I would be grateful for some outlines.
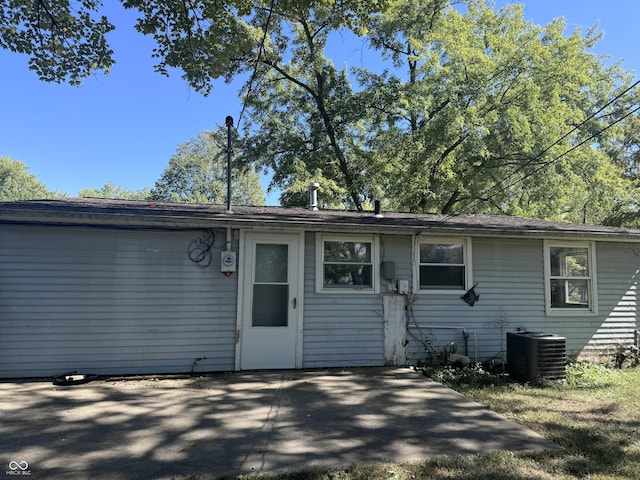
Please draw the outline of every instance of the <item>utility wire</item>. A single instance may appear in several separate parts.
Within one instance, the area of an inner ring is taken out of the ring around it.
[[[626,114],[587,138],[556,157],[548,161],[543,163],[536,169],[524,176],[506,185],[490,196],[488,197],[474,200],[471,204],[461,210],[460,213],[469,213],[472,207],[476,204],[489,201],[497,195],[503,192],[509,188],[519,183],[536,174],[551,164],[580,147],[621,121],[638,111],[640,111],[640,106],[637,106]],[[497,185],[492,188],[493,190]]]
[[[503,192],[507,189],[523,181],[533,175],[539,172],[548,166],[591,140],[634,113],[640,110],[640,105],[626,114],[566,151],[554,158],[543,163],[533,171],[518,179],[501,187],[502,184],[507,181],[528,166],[539,160],[541,156],[581,127],[611,105],[616,102],[634,88],[640,84],[640,80],[638,80],[585,119],[561,137],[552,143],[524,164],[520,166],[504,178],[487,190],[481,193],[479,198],[473,200],[461,209],[459,213],[469,213],[472,209],[480,203],[488,202],[497,195]]]

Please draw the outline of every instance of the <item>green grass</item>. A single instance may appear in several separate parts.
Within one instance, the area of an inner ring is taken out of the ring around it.
[[[325,469],[300,471],[283,474],[252,475],[224,478],[228,479],[293,480],[345,480],[392,479],[474,480],[613,479],[640,479],[640,369],[616,370],[598,366],[578,364],[570,367],[567,382],[537,386],[524,386],[517,384],[503,384],[475,387],[468,383],[455,386],[459,391],[499,413],[539,433],[563,447],[564,451],[531,454],[506,452],[498,452],[485,455],[445,457],[419,464],[388,464],[354,465],[346,469]]]
[[[479,389],[470,388],[463,393],[499,413],[541,434],[564,448],[565,452],[544,454],[540,456],[522,456],[536,461],[532,470],[537,476],[513,478],[604,479],[640,479],[640,369],[628,370],[613,370],[602,367],[578,365],[570,368],[568,383],[538,387],[511,385]]]

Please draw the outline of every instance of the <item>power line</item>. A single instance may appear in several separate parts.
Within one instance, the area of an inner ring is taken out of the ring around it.
[[[504,186],[492,195],[488,197],[474,200],[473,203],[462,209],[459,213],[469,213],[472,207],[481,202],[487,202],[499,194],[536,174],[551,164],[590,141],[602,133],[629,116],[640,110],[640,105],[626,114],[587,138],[556,157],[543,163],[536,169],[522,177]],[[502,182],[500,182],[495,186],[491,188],[494,188]]]
[[[487,202],[507,189],[523,181],[533,175],[539,172],[551,164],[588,142],[613,126],[639,110],[640,110],[640,105],[626,114],[587,138],[556,157],[541,164],[538,168],[513,182],[509,183],[505,186],[501,187],[502,184],[507,181],[528,166],[539,160],[541,156],[581,127],[611,105],[616,102],[634,88],[640,84],[640,80],[637,81],[593,113],[561,137],[552,143],[528,161],[516,169],[504,178],[487,190],[479,194],[479,198],[474,199],[460,210],[460,213],[469,213],[477,204]],[[497,190],[495,193],[490,193]]]

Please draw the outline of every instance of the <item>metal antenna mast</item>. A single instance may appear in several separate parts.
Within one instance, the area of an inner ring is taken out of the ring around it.
[[[225,120],[225,124],[227,127],[227,191],[227,208],[226,213],[231,214],[233,213],[231,205],[232,203],[232,146],[231,139],[233,124],[233,119],[231,116],[227,116]]]

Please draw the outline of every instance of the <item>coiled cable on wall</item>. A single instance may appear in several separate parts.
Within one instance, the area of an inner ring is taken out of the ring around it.
[[[190,260],[203,268],[207,267],[212,263],[211,248],[213,247],[215,239],[215,233],[211,230],[204,230],[201,237],[194,240],[188,245],[188,256]]]

